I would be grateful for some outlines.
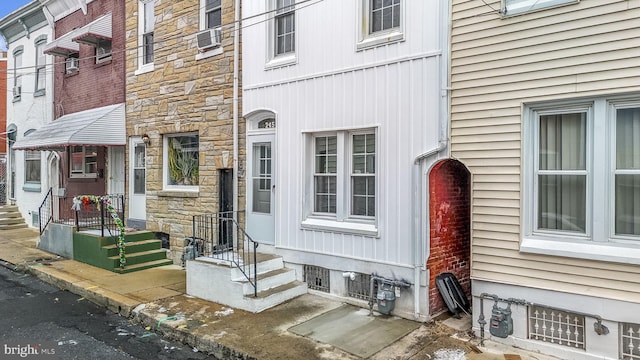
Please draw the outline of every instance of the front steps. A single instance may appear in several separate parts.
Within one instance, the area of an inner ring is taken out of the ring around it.
[[[74,232],[73,237],[73,246],[74,260],[82,262],[98,267],[118,273],[127,273],[154,267],[173,264],[171,260],[166,258],[166,251],[162,247],[162,241],[155,238],[155,233],[147,231],[138,231],[125,234],[125,250],[126,266],[123,268],[120,267],[119,251],[115,243],[117,238],[109,236],[101,237],[103,236],[82,232]]]
[[[260,312],[303,294],[307,293],[307,284],[296,280],[295,270],[285,268],[282,257],[268,254],[258,254],[257,267],[258,278],[257,283],[257,296],[254,296],[254,288],[239,269],[226,262],[210,258],[201,257],[197,259],[187,261],[186,269],[187,279],[187,294],[210,301],[255,313]]]
[[[5,205],[0,207],[0,230],[7,230],[12,229],[27,228],[28,226],[22,217],[17,206],[13,205]]]

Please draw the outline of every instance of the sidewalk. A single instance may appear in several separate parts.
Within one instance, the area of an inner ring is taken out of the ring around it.
[[[423,324],[402,319],[384,317],[374,318],[368,316],[368,312],[322,296],[307,294],[263,312],[256,314],[230,308],[186,295],[186,274],[180,266],[170,265],[127,274],[117,274],[37,249],[38,232],[32,229],[0,230],[0,264],[12,269],[30,273],[46,282],[67,290],[129,318],[147,329],[187,344],[199,351],[209,352],[221,359],[354,359],[368,358],[376,360],[405,359],[477,360],[482,359],[545,359],[538,354],[530,354],[518,349],[503,347],[485,340],[485,347],[477,348],[478,339],[466,340],[466,331],[454,330],[438,320]],[[337,335],[341,329],[347,331],[359,319],[369,323],[371,334],[364,337]],[[384,338],[393,335],[395,330],[396,338],[389,338],[387,346]],[[332,314],[337,314],[338,319],[330,320]],[[353,354],[368,354],[359,357]]]

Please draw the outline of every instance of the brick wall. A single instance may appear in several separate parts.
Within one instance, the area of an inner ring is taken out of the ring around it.
[[[106,14],[112,12],[112,57],[110,61],[95,63],[95,48],[86,44],[79,44],[79,56],[80,60],[79,71],[72,74],[66,74],[64,58],[58,56],[54,57],[55,64],[54,69],[54,118],[81,111],[125,102],[125,43],[124,0],[97,0],[88,4],[87,15],[83,14],[82,10],[78,10],[71,14],[57,21],[55,25],[55,37],[57,38],[76,28],[81,27]]]
[[[217,212],[219,208],[219,170],[233,168],[233,61],[234,47],[233,40],[234,1],[222,0],[222,52],[206,58],[196,59],[198,52],[195,35],[199,30],[200,0],[185,0],[180,2],[168,1],[155,1],[154,51],[153,70],[136,74],[138,67],[138,2],[130,1],[126,4],[127,56],[127,137],[149,134],[152,143],[147,147],[146,176],[146,229],[169,234],[171,257],[175,263],[180,263],[184,237],[192,236],[192,215]],[[199,180],[197,192],[163,190],[163,139],[166,135],[191,132],[199,134]],[[244,120],[239,117],[239,142],[240,168],[244,163]],[[244,181],[242,176],[239,180],[239,210],[244,210]],[[127,147],[127,168],[130,167],[129,147]]]
[[[432,169],[429,176],[429,188],[430,196],[429,201],[430,223],[430,254],[427,264],[430,276],[429,283],[429,300],[430,314],[434,315],[447,309],[435,284],[435,277],[444,272],[452,272],[456,277],[469,297],[470,294],[470,175],[464,165],[456,160],[449,159],[437,163]]]

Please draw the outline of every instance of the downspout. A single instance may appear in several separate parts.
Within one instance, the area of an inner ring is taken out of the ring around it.
[[[441,96],[439,104],[439,114],[438,131],[439,137],[438,146],[419,155],[414,160],[412,171],[412,185],[413,199],[420,199],[413,202],[412,211],[412,231],[414,258],[414,317],[419,320],[420,314],[420,273],[429,256],[429,247],[424,252],[422,240],[429,237],[429,193],[428,182],[426,186],[422,183],[421,163],[426,159],[447,149],[448,145],[449,113],[449,44],[449,35],[450,21],[440,23],[440,44],[441,52],[439,61]],[[442,0],[440,11],[440,19],[449,19],[450,0]],[[428,216],[423,216],[423,211],[426,207]],[[422,220],[427,219],[425,227]]]
[[[240,12],[240,0],[235,0],[234,21],[234,45],[233,68],[233,141],[233,173],[232,177],[233,187],[233,217],[235,222],[238,223],[238,192],[239,150],[239,141],[238,126],[239,118],[238,114],[239,108],[239,64]]]

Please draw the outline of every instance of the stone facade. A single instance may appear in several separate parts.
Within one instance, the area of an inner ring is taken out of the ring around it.
[[[139,32],[138,1],[129,0],[126,5],[127,67],[126,85],[127,137],[149,134],[150,140],[146,154],[146,229],[169,234],[171,257],[178,265],[181,260],[183,239],[192,235],[192,215],[219,212],[219,189],[220,169],[233,169],[233,112],[234,0],[222,0],[222,39],[220,47],[207,53],[199,52],[196,41],[196,33],[201,29],[199,25],[201,4],[199,0],[171,1],[155,1],[154,50],[153,67],[142,70],[138,67],[140,42]],[[196,191],[166,190],[163,185],[163,140],[168,134],[197,133],[199,137],[199,182]],[[245,153],[245,127],[243,118],[239,118],[239,168],[243,168]],[[238,186],[239,210],[244,210],[244,179],[240,178]],[[127,169],[131,166],[128,145],[127,150]],[[127,193],[131,192],[127,182]]]

